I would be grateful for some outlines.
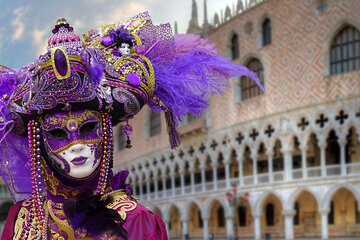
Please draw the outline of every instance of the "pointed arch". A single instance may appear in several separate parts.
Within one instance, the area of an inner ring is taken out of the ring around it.
[[[230,35],[229,42],[229,53],[232,60],[238,59],[240,56],[239,38],[238,34],[234,32]]]
[[[176,238],[181,237],[182,233],[181,228],[181,213],[180,209],[177,205],[173,204],[171,204],[168,210],[169,210],[169,234],[171,238]]]
[[[267,198],[271,195],[272,195],[277,199],[278,199],[281,204],[281,208],[284,208],[285,204],[285,202],[283,198],[277,193],[274,191],[271,190],[264,192],[261,196],[255,203],[253,206],[253,214],[255,214],[260,215],[262,210],[263,210],[263,206]]]
[[[335,36],[332,40],[330,48],[330,74],[335,75],[341,73],[352,71],[360,69],[360,32],[357,28],[349,24],[345,24],[341,29]]]
[[[253,80],[250,79],[246,77],[241,77],[240,80],[240,87],[241,91],[240,95],[242,101],[258,96],[263,94],[263,93]],[[258,58],[250,58],[245,65],[257,75],[261,84],[265,87],[264,82],[265,84],[264,72],[264,68],[261,62]]]
[[[342,183],[344,184],[338,184],[333,186],[325,195],[322,200],[322,208],[324,209],[328,209],[330,205],[330,202],[336,192],[341,189],[345,189],[354,194],[355,197],[360,204],[360,192],[357,191],[355,187],[350,184],[346,183]]]
[[[187,208],[189,224],[189,232],[191,232],[191,236],[194,237],[201,237],[202,235],[203,224],[201,208],[201,204],[196,201],[192,201],[186,206]]]
[[[266,18],[262,23],[262,45],[263,47],[272,43],[272,26],[270,18]]]
[[[332,75],[331,72],[331,57],[332,53],[331,51],[331,47],[335,39],[339,34],[340,32],[349,26],[351,26],[357,29],[358,31],[360,28],[360,21],[359,21],[354,18],[340,18],[329,33],[327,39],[324,44],[323,46],[324,60],[324,75],[327,76]]]
[[[276,231],[279,235],[279,237],[283,236],[284,232],[281,227],[283,224],[283,219],[282,215],[284,208],[283,200],[279,195],[274,192],[270,191],[260,199],[260,205],[261,203],[260,211],[262,208],[261,226],[262,224],[261,229],[263,229],[265,233],[266,232],[271,232]]]
[[[319,205],[317,197],[311,190],[306,188],[304,189],[299,189],[302,191],[297,191],[291,207],[295,213],[294,220],[295,237],[303,237],[310,236],[314,237],[320,234],[320,229],[316,227],[317,223],[321,223],[321,216],[319,210]]]

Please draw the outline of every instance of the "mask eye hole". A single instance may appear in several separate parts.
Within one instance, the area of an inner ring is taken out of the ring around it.
[[[53,138],[58,139],[67,139],[68,137],[67,132],[65,130],[59,129],[52,129],[54,130],[50,130],[49,133]]]
[[[80,136],[85,136],[91,134],[95,129],[97,125],[97,123],[95,122],[88,122],[81,126],[79,132]]]

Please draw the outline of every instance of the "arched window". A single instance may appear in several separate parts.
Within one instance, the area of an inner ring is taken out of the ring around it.
[[[296,202],[294,208],[295,212],[294,221],[294,225],[299,225],[300,223],[300,210],[298,202]]]
[[[333,130],[331,130],[328,136],[327,140],[327,144],[325,149],[326,163],[327,165],[340,164],[340,146],[338,142],[338,138],[335,131]]]
[[[150,116],[149,133],[149,137],[154,136],[161,133],[161,117],[160,112],[151,112]]]
[[[219,206],[217,210],[217,219],[218,227],[225,227],[225,223],[224,208],[221,206]]]
[[[239,206],[238,209],[239,226],[244,227],[246,226],[247,219],[246,210],[246,206]]]
[[[334,202],[332,201],[330,205],[330,211],[328,215],[328,224],[334,224],[335,222],[335,215],[334,206]]]
[[[271,24],[271,20],[268,18],[266,18],[263,23],[262,26],[262,46],[267,46],[265,45],[271,44],[272,40],[272,35]]]
[[[337,34],[333,41],[331,45],[330,67],[330,71],[331,75],[352,71],[360,69],[360,33],[355,27],[351,26],[347,26]]]
[[[239,41],[238,36],[237,34],[233,34],[230,40],[230,49],[231,59],[234,60],[238,58],[239,58],[240,53],[239,50]]]
[[[268,203],[270,204],[267,204],[266,209],[266,226],[274,226],[275,224],[275,209],[273,204],[272,203]]]
[[[244,100],[249,99],[262,94],[262,92],[255,82],[250,79],[246,77],[242,77],[240,80],[241,96],[241,100]],[[258,59],[254,58],[252,59],[251,59],[247,65],[247,67],[251,70],[256,73],[262,85],[264,86],[264,72],[263,67],[261,63]]]

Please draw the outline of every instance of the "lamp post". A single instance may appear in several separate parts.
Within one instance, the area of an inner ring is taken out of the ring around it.
[[[226,194],[226,198],[229,204],[231,211],[233,214],[233,223],[234,229],[233,233],[229,236],[228,237],[229,240],[232,240],[233,239],[233,235],[235,232],[235,236],[234,240],[238,240],[237,233],[236,215],[236,211],[235,211],[237,203],[237,187],[238,187],[236,183],[232,183],[232,187],[231,192],[227,192]]]

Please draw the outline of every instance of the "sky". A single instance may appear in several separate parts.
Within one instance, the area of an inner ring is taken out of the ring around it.
[[[156,24],[169,22],[173,25],[176,20],[178,23],[178,33],[185,33],[191,16],[191,10],[192,0],[139,0],[135,1],[115,0],[36,0],[29,1],[19,0],[0,0],[0,64],[13,68],[19,68],[28,64],[35,60],[39,55],[46,52],[47,40],[51,35],[51,31],[57,19],[61,17],[65,18],[74,28],[75,32],[80,35],[92,28],[125,20],[132,16],[144,11],[148,11],[152,17],[152,21]],[[220,13],[220,9],[224,10],[228,4],[231,8],[237,1],[235,0],[207,0],[209,21],[212,21],[215,12]],[[201,25],[203,21],[203,0],[196,0],[198,6],[199,22]]]

